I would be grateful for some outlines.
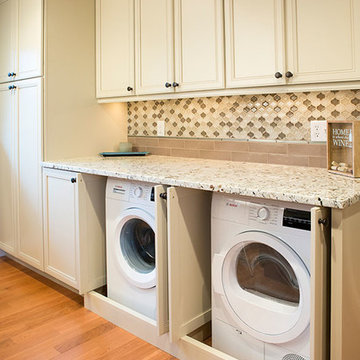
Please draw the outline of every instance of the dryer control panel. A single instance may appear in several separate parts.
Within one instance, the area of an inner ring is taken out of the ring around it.
[[[311,230],[311,214],[309,211],[305,211],[293,209],[286,208],[284,211],[283,222],[283,226],[293,228],[305,230]]]
[[[265,205],[253,203],[247,203],[248,209],[248,215],[249,223],[257,223],[268,224],[276,226],[281,225],[281,223],[283,212],[283,208]]]
[[[303,230],[311,230],[311,214],[309,210],[298,209],[290,207],[292,204],[287,204],[284,206],[276,206],[275,201],[251,201],[241,200],[239,197],[233,196],[228,197],[222,194],[213,194],[212,213],[212,217],[228,221],[239,223],[258,229],[278,228],[279,229],[284,227]]]

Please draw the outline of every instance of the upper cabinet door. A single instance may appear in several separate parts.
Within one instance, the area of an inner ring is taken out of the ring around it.
[[[294,76],[289,80],[295,83],[306,83],[359,80],[360,76],[360,0],[290,0],[287,9],[287,50],[288,62],[287,71],[291,72]]]
[[[285,83],[284,68],[285,51],[284,26],[284,0],[225,0],[225,32],[226,54],[226,84],[228,88],[273,85],[280,85]]]
[[[16,72],[15,66],[16,38],[16,0],[0,0],[0,82],[12,81],[12,77],[7,74]]]
[[[43,13],[42,0],[18,0],[18,47],[17,51],[18,55],[18,60],[16,74],[16,80],[34,77],[42,75],[42,51],[43,37],[42,33],[43,25]]]
[[[135,40],[136,44],[135,48],[136,72],[136,94],[148,94],[174,92],[172,85],[174,79],[174,60],[173,37],[173,0],[135,0]]]
[[[97,97],[130,96],[135,94],[134,87],[134,0],[96,0],[96,15],[97,71]]]
[[[223,36],[223,0],[175,0],[175,78],[176,91],[189,91],[219,89],[224,88],[224,59]]]

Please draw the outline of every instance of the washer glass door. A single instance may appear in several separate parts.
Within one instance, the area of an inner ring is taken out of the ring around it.
[[[130,266],[136,271],[143,274],[147,274],[151,272],[155,269],[155,233],[149,224],[138,218],[132,218],[125,223],[122,228],[120,234],[120,245],[122,253],[129,266]]]
[[[274,343],[283,343],[292,340],[298,336],[308,327],[310,320],[310,274],[304,263],[294,250],[279,238],[268,233],[257,231],[247,231],[236,236],[233,243],[227,250],[223,258],[221,270],[221,279],[226,306],[230,314],[241,329],[247,332],[259,340]]]
[[[122,273],[127,279],[131,283],[136,286],[142,288],[151,288],[156,286],[156,277],[155,230],[155,219],[146,211],[136,208],[129,208],[120,215],[116,233],[114,238],[115,242],[114,247],[116,254],[117,264]]]

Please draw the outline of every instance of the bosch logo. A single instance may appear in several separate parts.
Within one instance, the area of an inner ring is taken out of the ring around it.
[[[227,206],[235,208],[239,207],[238,206],[238,204],[231,202],[227,202],[226,205]]]

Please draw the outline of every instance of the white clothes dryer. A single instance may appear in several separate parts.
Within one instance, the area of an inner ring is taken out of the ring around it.
[[[243,197],[214,193],[212,203],[212,339],[214,347],[241,360],[310,360],[310,256],[311,242],[310,227],[311,223],[309,206],[296,204],[287,204],[271,201],[248,199]]]
[[[156,224],[154,190],[154,185],[147,183],[125,181],[108,177],[106,193],[106,228],[107,262],[107,289],[109,298],[128,308],[153,320],[157,320],[157,295],[156,286],[157,282],[156,249]]]

